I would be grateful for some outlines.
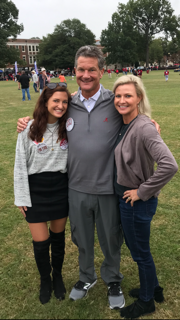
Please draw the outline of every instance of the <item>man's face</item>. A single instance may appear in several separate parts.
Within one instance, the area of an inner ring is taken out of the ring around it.
[[[42,71],[42,74],[45,75],[46,75],[46,70]]]
[[[75,68],[76,76],[76,80],[82,91],[83,96],[88,97],[90,97],[94,95],[99,89],[100,83],[100,79],[102,78],[104,71],[104,69],[100,70],[98,66],[98,60],[95,58],[86,57],[82,57],[80,56],[77,61],[77,68]]]

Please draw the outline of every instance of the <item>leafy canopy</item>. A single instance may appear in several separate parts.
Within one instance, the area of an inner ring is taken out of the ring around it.
[[[43,39],[39,46],[38,63],[39,65],[44,66],[49,69],[64,68],[74,68],[74,61],[75,55],[78,49],[82,46],[87,45],[91,45],[95,44],[95,35],[87,28],[85,24],[81,23],[79,19],[71,19],[73,20],[68,19],[61,22],[61,24],[56,26],[54,32],[46,37],[43,37]]]
[[[167,0],[129,0],[126,5],[119,3],[117,11],[112,17],[112,22],[109,23],[107,29],[102,31],[101,38],[102,43],[105,47],[105,51],[111,53],[108,58],[108,62],[113,62],[114,59],[119,59],[115,62],[130,62],[130,61],[134,51],[134,60],[137,55],[139,60],[143,60],[143,54],[147,67],[149,63],[149,47],[155,35],[160,33],[164,33],[166,37],[175,38],[177,35],[180,24],[179,18],[173,14],[174,11],[169,1]],[[129,48],[125,39],[128,39],[128,43],[130,44],[130,48]],[[114,15],[116,15],[116,19],[114,19]]]
[[[160,63],[163,57],[163,48],[161,39],[155,39],[151,42],[149,50],[149,54],[151,65],[155,61],[157,60],[160,66]]]
[[[8,38],[11,37],[16,38],[18,34],[20,34],[23,30],[24,29],[22,24],[17,24],[19,11],[13,2],[9,0],[0,0],[0,53],[1,51],[0,60],[0,66],[3,67],[7,64],[10,63],[14,63],[14,61],[18,61],[20,60],[19,55],[19,51],[14,48],[8,48],[7,46]]]

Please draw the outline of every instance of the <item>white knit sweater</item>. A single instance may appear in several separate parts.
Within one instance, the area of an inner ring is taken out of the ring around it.
[[[44,140],[43,142],[46,149],[44,153],[40,152],[39,154],[37,143],[33,142],[28,136],[30,126],[34,120],[31,120],[28,124],[27,128],[22,132],[18,136],[16,148],[15,162],[14,169],[14,188],[15,202],[14,202],[16,206],[26,206],[31,207],[32,205],[30,195],[29,184],[28,179],[28,175],[37,174],[43,172],[55,172],[59,171],[63,173],[67,172],[67,166],[68,148],[63,150],[60,145],[61,141],[57,142],[58,134],[58,121],[54,124],[47,124],[47,128],[43,136]],[[53,130],[55,130],[53,134],[53,143],[52,140],[52,134]],[[52,152],[52,144],[54,149]]]

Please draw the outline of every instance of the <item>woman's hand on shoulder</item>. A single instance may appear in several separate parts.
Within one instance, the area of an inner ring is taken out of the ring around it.
[[[124,193],[123,199],[126,199],[126,203],[130,202],[132,207],[134,203],[134,202],[138,200],[140,200],[140,199],[137,194],[137,190],[139,189],[136,189],[132,190],[128,190],[124,192]]]
[[[26,129],[28,122],[31,120],[29,116],[23,118],[19,118],[18,120],[17,125],[17,132],[20,133]]]
[[[19,209],[23,216],[26,218],[26,214],[25,211],[27,211],[27,207],[25,206],[18,206]]]

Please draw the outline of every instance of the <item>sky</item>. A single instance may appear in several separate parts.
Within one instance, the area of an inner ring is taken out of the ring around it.
[[[15,4],[19,11],[19,15],[18,24],[23,23],[24,27],[24,31],[16,38],[27,39],[34,37],[38,37],[42,39],[43,36],[47,36],[48,33],[53,33],[54,29],[56,25],[61,23],[63,20],[76,18],[86,25],[86,27],[92,31],[95,35],[96,40],[99,40],[102,30],[106,29],[113,13],[117,11],[118,3],[122,3],[126,4],[129,0],[123,0],[119,1],[115,0],[92,0],[88,1],[84,0],[29,0],[31,1],[23,0],[12,0]],[[180,15],[180,0],[169,0],[174,11],[174,15]]]

